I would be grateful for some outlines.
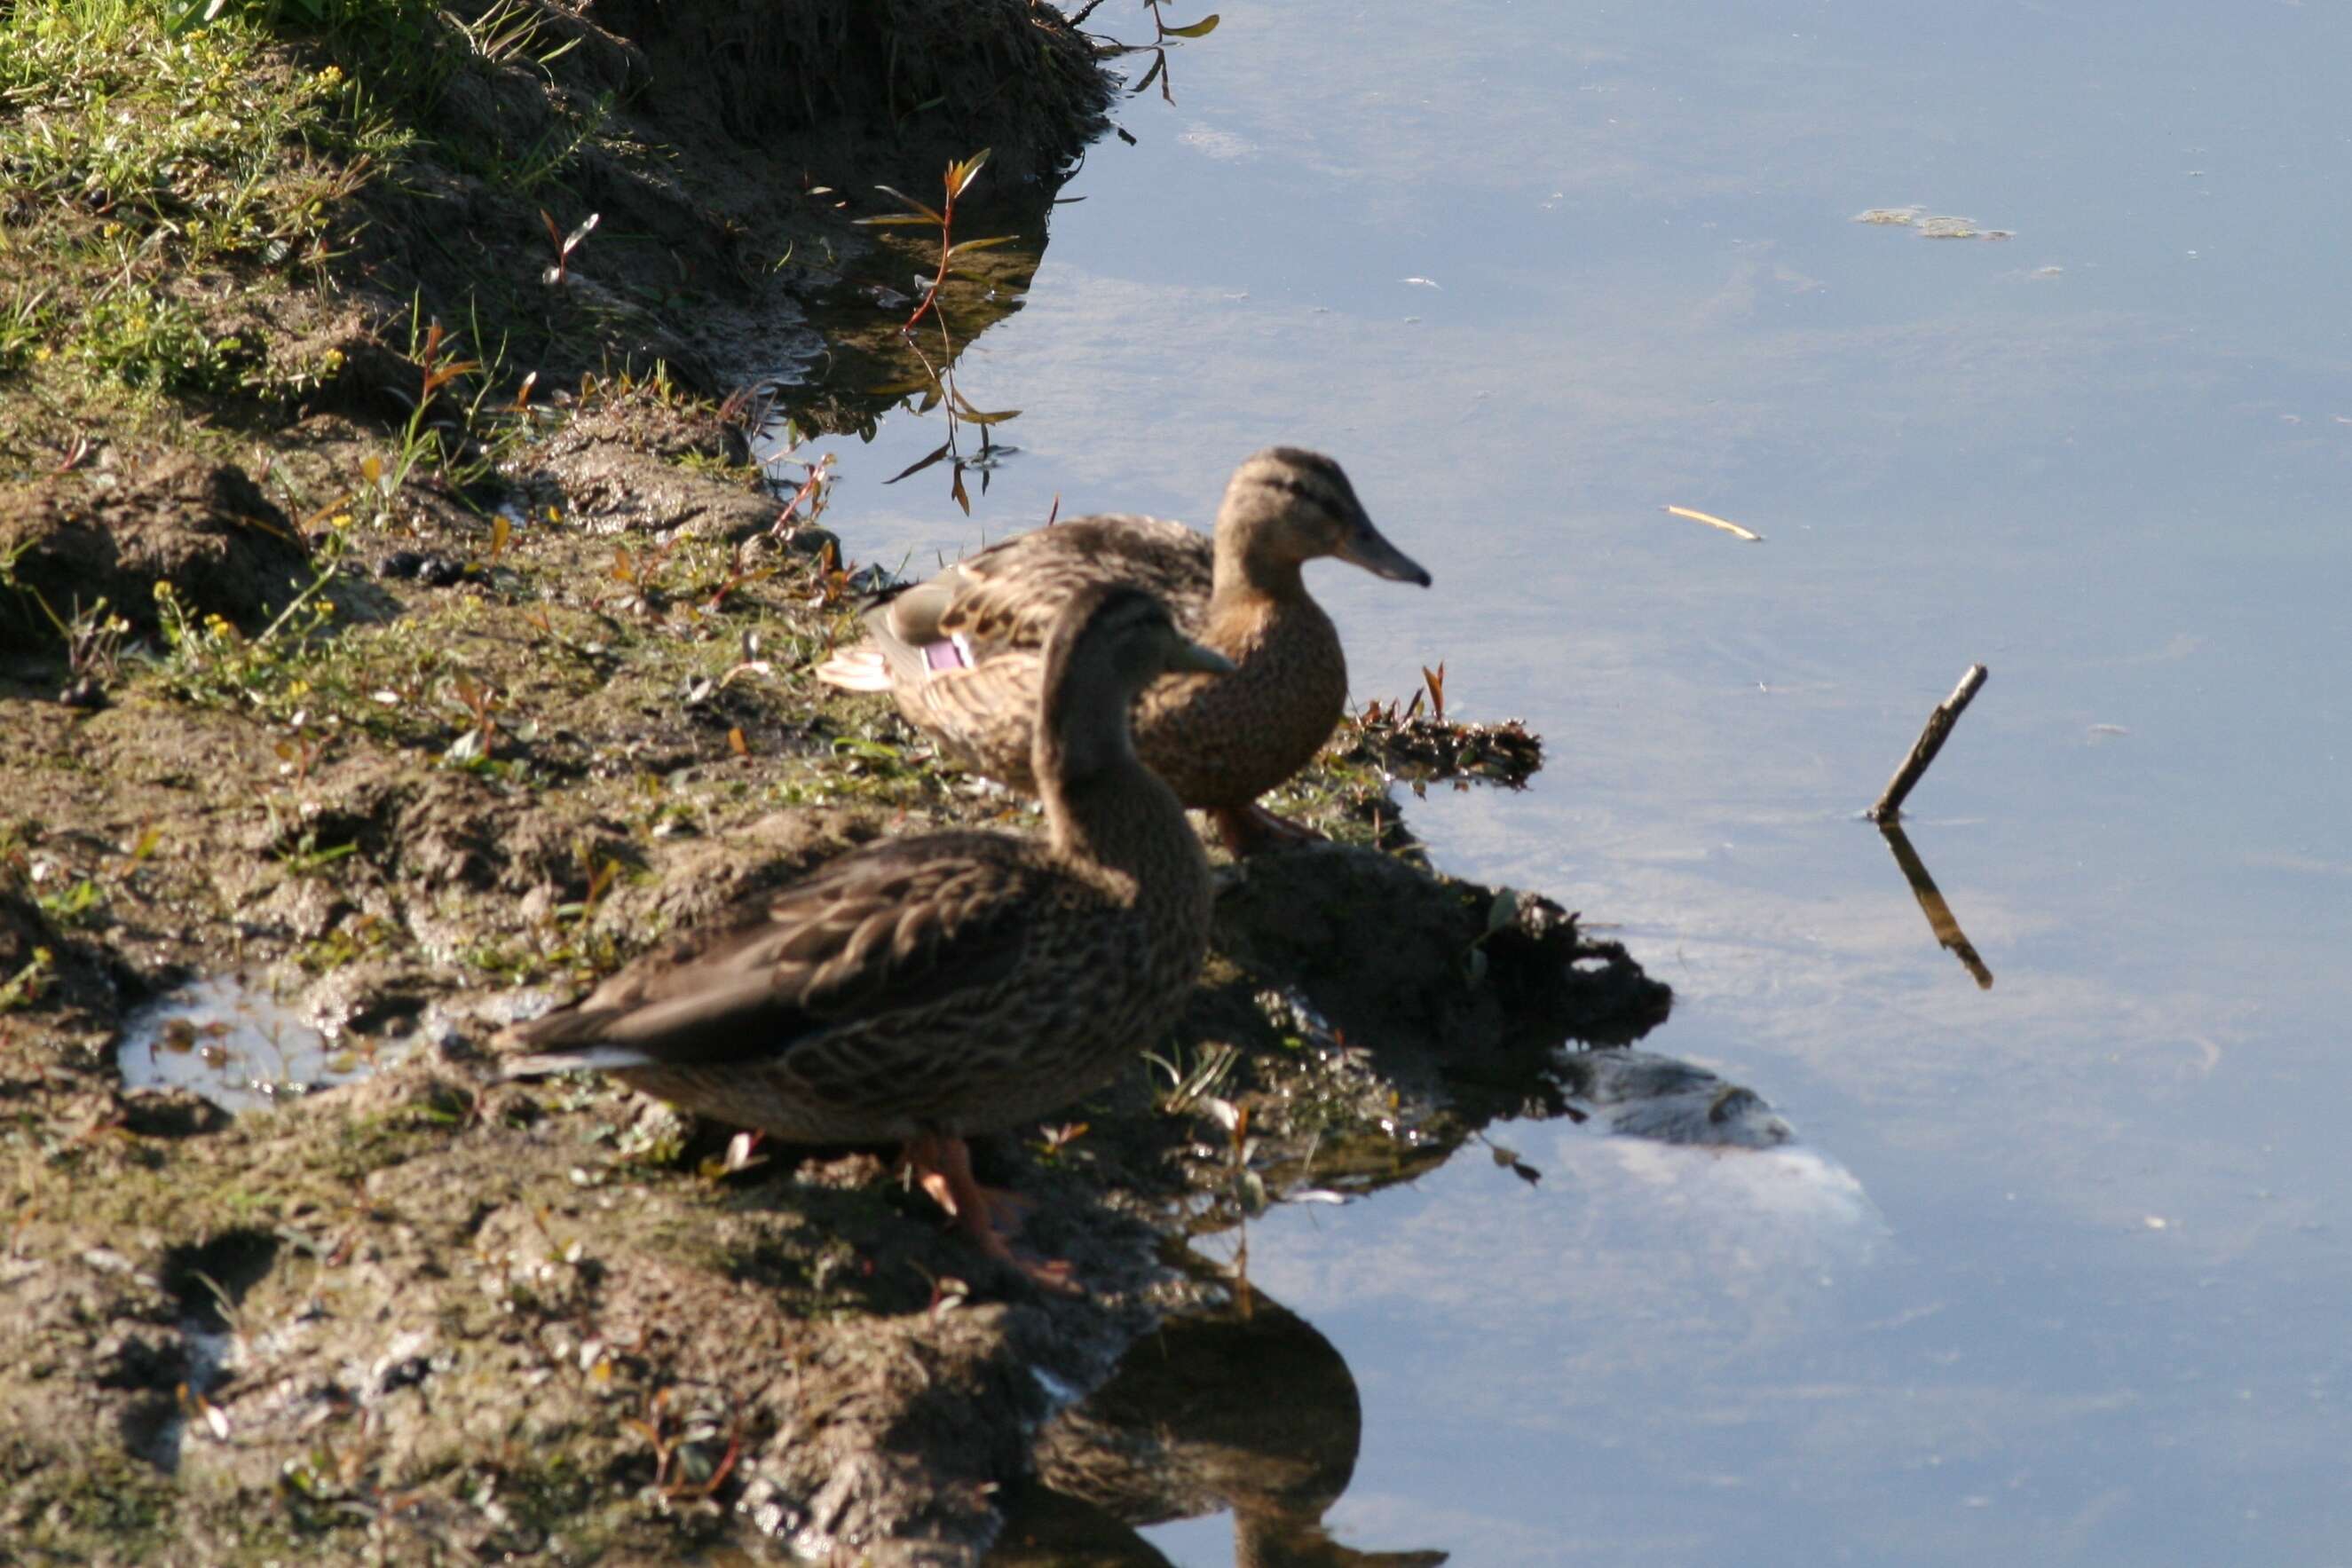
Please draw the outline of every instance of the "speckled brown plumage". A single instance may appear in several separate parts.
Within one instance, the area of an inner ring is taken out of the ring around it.
[[[535,1052],[509,1065],[513,1073],[600,1066],[635,1087],[712,1116],[800,1142],[944,1141],[1033,1119],[1093,1092],[1171,1022],[1197,973],[1208,937],[1208,866],[1171,791],[1136,759],[1126,718],[1135,693],[1167,670],[1225,668],[1223,661],[1181,638],[1159,601],[1134,588],[1093,589],[1071,601],[1048,642],[1044,662],[1045,711],[1034,758],[1050,829],[1043,841],[985,832],[946,832],[856,851],[772,897],[741,919],[616,974],[573,1008],[509,1030],[505,1043]]]
[[[1113,580],[1140,584],[1167,600],[1183,630],[1235,664],[1231,676],[1168,675],[1146,690],[1134,715],[1137,750],[1187,806],[1238,810],[1305,765],[1332,731],[1346,705],[1347,666],[1336,627],[1306,591],[1299,570],[1306,560],[1334,554],[1388,578],[1427,584],[1429,575],[1379,535],[1336,463],[1318,454],[1277,446],[1245,460],[1228,485],[1213,540],[1175,522],[1121,515],[1081,517],[1003,541],[879,604],[867,616],[868,641],[829,660],[819,673],[834,685],[893,692],[904,715],[961,765],[1018,789],[1034,789],[1028,752],[1039,687],[1039,651],[1057,610],[1080,590]]]

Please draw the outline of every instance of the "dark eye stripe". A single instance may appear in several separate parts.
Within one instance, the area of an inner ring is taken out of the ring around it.
[[[1336,518],[1345,518],[1351,509],[1346,504],[1343,495],[1327,474],[1295,468],[1255,475],[1252,482],[1259,486],[1311,505]]]

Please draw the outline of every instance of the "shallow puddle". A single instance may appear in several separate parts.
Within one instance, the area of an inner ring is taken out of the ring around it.
[[[196,981],[137,1011],[126,1023],[118,1060],[126,1088],[184,1087],[233,1113],[272,1107],[292,1097],[362,1078],[398,1055],[404,1048],[383,1040],[331,1037],[247,975],[232,972]]]

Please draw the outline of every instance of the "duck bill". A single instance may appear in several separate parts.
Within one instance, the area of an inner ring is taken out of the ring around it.
[[[1360,519],[1334,553],[1339,558],[1385,579],[1429,587],[1433,580],[1427,571],[1386,539],[1368,519]]]
[[[1197,643],[1180,639],[1169,652],[1165,667],[1170,672],[1192,672],[1218,674],[1232,674],[1235,667],[1228,658]]]

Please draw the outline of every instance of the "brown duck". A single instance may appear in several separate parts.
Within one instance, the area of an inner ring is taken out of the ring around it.
[[[1247,458],[1228,483],[1212,538],[1177,523],[1122,514],[1080,517],[1007,539],[877,603],[866,614],[866,640],[822,664],[820,677],[841,688],[893,692],[903,715],[960,764],[1015,789],[1035,791],[1030,744],[1041,686],[1042,649],[1062,609],[1078,591],[1108,581],[1137,583],[1166,599],[1184,632],[1234,664],[1231,675],[1170,674],[1146,690],[1134,716],[1136,749],[1185,805],[1208,810],[1228,845],[1239,852],[1309,835],[1255,806],[1255,800],[1309,761],[1339,720],[1348,693],[1346,663],[1336,627],[1306,591],[1300,570],[1307,560],[1331,555],[1392,580],[1428,585],[1429,574],[1379,534],[1337,463],[1315,452],[1275,446]]]
[[[1135,695],[1169,671],[1230,671],[1226,659],[1183,638],[1161,601],[1139,588],[1093,586],[1068,598],[1042,653],[1043,709],[1028,771],[1039,782],[1049,831],[1042,841],[981,831],[943,833],[877,844],[848,854],[763,902],[746,920],[619,972],[573,1007],[508,1030],[504,1042],[535,1052],[509,1064],[509,1076],[593,1067],[695,1112],[803,1143],[904,1142],[906,1163],[986,1251],[1013,1260],[971,1171],[964,1135],[1025,1122],[1093,1092],[1173,1020],[1199,971],[1209,931],[1210,877],[1202,849],[1171,790],[1137,759],[1128,719]],[[1013,1261],[1046,1284],[1064,1284],[1064,1266]]]

